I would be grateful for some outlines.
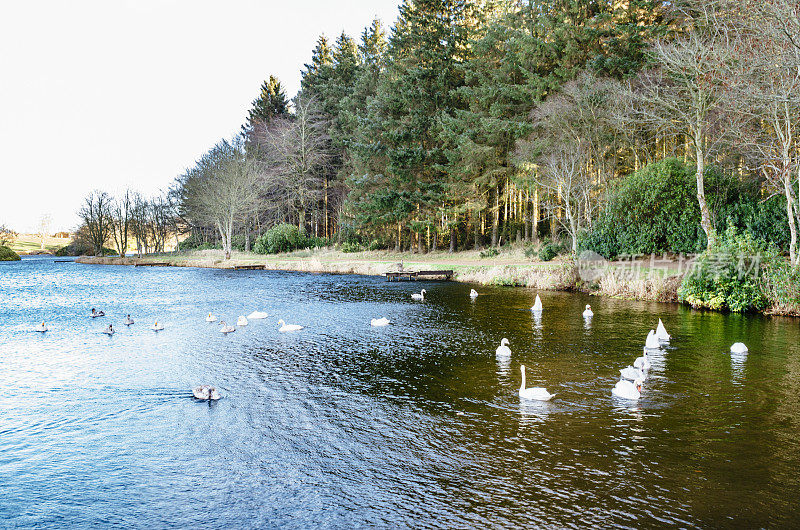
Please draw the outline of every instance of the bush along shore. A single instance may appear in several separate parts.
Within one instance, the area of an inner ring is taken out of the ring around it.
[[[153,254],[140,257],[80,257],[77,262],[87,264],[126,265],[154,265],[189,267],[224,268],[262,266],[266,269],[318,273],[380,275],[397,270],[402,263],[404,270],[454,270],[454,281],[487,285],[514,286],[545,290],[586,292],[592,294],[647,301],[684,303],[702,309],[800,316],[800,278],[784,259],[757,246],[750,237],[728,230],[718,250],[687,259],[681,257],[637,259],[609,261],[596,254],[584,253],[577,257],[561,256],[552,261],[533,261],[523,249],[506,250],[491,256],[473,250],[451,254],[446,252],[417,253],[381,251],[344,252],[325,248],[309,249],[269,255],[235,251],[229,260],[221,250],[203,250]]]

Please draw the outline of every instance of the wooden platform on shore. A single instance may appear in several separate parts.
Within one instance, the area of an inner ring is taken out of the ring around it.
[[[265,269],[265,265],[235,265],[237,266],[233,266],[234,270],[263,270]]]
[[[133,264],[135,267],[150,266],[159,266],[163,267],[170,266],[170,263],[166,262],[142,262],[138,263]]]
[[[387,281],[408,281],[431,280],[444,280],[446,281],[452,279],[454,273],[453,270],[429,270],[427,271],[398,271],[385,273]]]
[[[74,262],[74,260],[70,259],[66,260],[62,259],[57,259],[53,261],[56,263],[65,263]]]

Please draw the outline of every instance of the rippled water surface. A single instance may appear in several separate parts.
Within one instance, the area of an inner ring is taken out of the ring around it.
[[[506,527],[528,525],[578,527],[706,526],[797,526],[800,522],[800,332],[797,320],[695,312],[676,306],[542,292],[545,311],[539,320],[528,311],[536,293],[525,289],[476,287],[482,295],[470,302],[468,285],[453,283],[389,283],[374,277],[178,268],[137,268],[55,263],[50,257],[0,265],[0,526],[275,526],[301,528],[321,526]],[[675,339],[657,355],[639,403],[614,400],[610,393],[620,369],[633,361],[660,316]],[[210,310],[229,322],[256,309],[271,314],[227,336],[203,319]],[[520,363],[527,366],[528,386],[545,386],[557,396],[549,403],[520,403]],[[192,399],[190,389],[201,382],[217,385],[225,397],[212,405]],[[494,349],[507,336],[513,353],[510,363],[496,361]],[[278,333],[278,318],[307,327],[298,333]],[[751,353],[732,357],[728,346],[741,339]],[[369,319],[384,316],[394,321],[388,328],[370,328]],[[580,313],[591,302],[596,316],[587,324]],[[412,302],[409,294],[426,287],[425,302]],[[91,307],[103,308],[108,317],[90,319]],[[51,330],[41,335],[30,330],[43,320]],[[112,338],[100,333],[109,322],[119,330]],[[129,329],[121,324],[127,312],[137,321]],[[157,319],[166,327],[157,334],[148,328]]]

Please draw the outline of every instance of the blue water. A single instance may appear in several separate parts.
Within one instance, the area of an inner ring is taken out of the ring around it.
[[[526,289],[479,287],[454,283],[388,283],[376,277],[178,268],[91,266],[32,257],[16,263],[0,263],[0,526],[5,527],[336,527],[682,526],[785,527],[800,525],[800,330],[798,320],[696,312],[677,306],[542,292],[545,312],[539,321],[528,310],[536,293]],[[620,402],[609,396],[618,372],[640,354],[646,333],[661,317],[675,339],[653,358],[654,366],[639,403]],[[558,396],[550,403],[521,403],[517,395],[520,362],[528,366],[528,386],[544,385]],[[203,319],[210,311],[231,323],[256,309],[271,314],[227,336]],[[192,386],[213,383],[225,397],[212,404],[192,399]],[[511,362],[498,362],[493,353],[502,336],[511,340]],[[748,356],[732,358],[727,348],[739,339],[751,347]],[[278,333],[278,318],[307,327],[293,334]],[[369,319],[384,315],[395,323],[387,328],[370,328]],[[597,316],[587,325],[579,315],[588,302]],[[425,286],[426,302],[412,302],[409,295]],[[100,332],[109,322],[119,331],[111,338]],[[43,335],[30,330],[44,320],[50,329]],[[105,310],[106,318],[89,318],[91,307]],[[128,329],[121,323],[128,312],[137,322]],[[157,334],[148,328],[157,319],[166,327]],[[467,295],[471,286],[482,294],[472,303]]]

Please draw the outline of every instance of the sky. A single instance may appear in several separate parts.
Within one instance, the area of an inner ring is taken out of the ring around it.
[[[35,232],[42,216],[51,216],[51,232],[74,229],[78,223],[77,213],[86,195],[97,189],[116,195],[129,188],[151,196],[168,187],[173,179],[216,142],[237,133],[264,79],[276,74],[291,98],[299,89],[301,69],[309,60],[319,34],[325,33],[332,41],[344,30],[355,38],[377,16],[388,30],[396,18],[399,0],[259,0],[95,0],[4,2],[0,26],[0,222],[20,232]]]

